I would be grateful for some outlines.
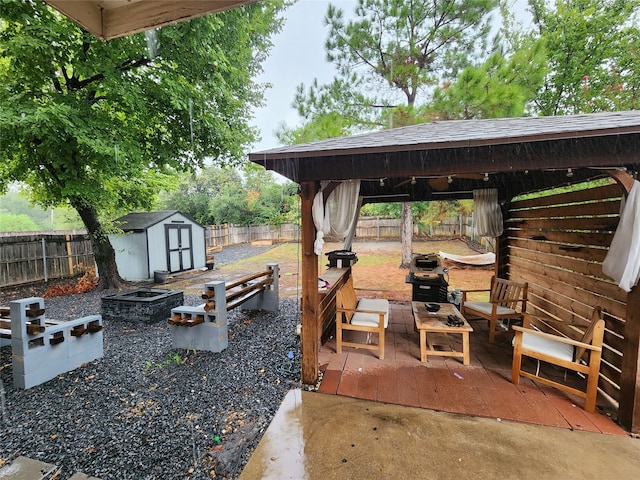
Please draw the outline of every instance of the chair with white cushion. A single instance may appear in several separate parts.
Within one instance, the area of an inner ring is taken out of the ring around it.
[[[530,327],[531,321],[529,316],[525,315],[522,326],[512,326],[515,333],[513,344],[512,382],[517,385],[521,376],[540,382],[585,398],[584,410],[594,414],[596,406],[597,391],[605,324],[600,307],[595,307],[591,317],[591,323],[580,340],[574,340],[567,337],[546,333]],[[586,387],[583,391],[566,384],[539,376],[539,365],[540,361],[566,368],[581,373],[587,377]],[[538,360],[538,365],[535,374],[522,370],[522,357],[528,357]]]
[[[486,319],[489,324],[489,343],[494,343],[495,335],[508,331],[509,324],[504,321],[521,321],[526,311],[528,288],[528,283],[519,283],[494,276],[491,280],[490,289],[462,290],[461,314],[468,320],[476,318]],[[467,294],[473,292],[489,292],[489,302],[467,301]]]
[[[336,293],[336,353],[342,353],[342,346],[378,350],[378,359],[384,359],[385,330],[388,326],[389,314],[389,303],[387,299],[357,298],[353,284],[353,278],[349,277],[345,283]],[[343,340],[343,330],[367,332],[366,344]],[[378,333],[378,344],[371,344],[371,333]]]

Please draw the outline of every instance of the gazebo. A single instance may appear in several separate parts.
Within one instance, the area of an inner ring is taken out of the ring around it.
[[[472,198],[475,192],[490,189],[496,191],[504,228],[496,241],[495,275],[530,283],[529,309],[533,314],[566,319],[568,328],[588,322],[589,313],[597,303],[606,311],[606,331],[599,387],[600,391],[618,405],[619,420],[632,432],[640,432],[640,294],[637,287],[626,292],[602,271],[602,265],[619,222],[621,203],[634,185],[634,175],[640,164],[640,111],[629,111],[556,117],[541,117],[435,122],[266,150],[249,154],[250,160],[299,183],[301,188],[302,241],[302,377],[305,384],[315,384],[319,375],[318,350],[321,342],[333,328],[335,313],[335,292],[318,292],[318,252],[313,250],[317,231],[313,217],[315,195],[322,190],[325,199],[343,182],[360,180],[359,204],[374,202],[402,202]],[[579,190],[549,190],[592,180],[600,180],[592,187]],[[346,279],[336,278],[335,289]],[[529,198],[522,195],[537,192]]]

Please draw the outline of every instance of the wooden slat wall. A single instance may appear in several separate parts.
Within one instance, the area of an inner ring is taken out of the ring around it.
[[[529,300],[527,311],[535,315],[559,321],[561,323],[546,324],[547,328],[555,328],[565,334],[579,338],[587,325],[594,306],[599,305],[605,310],[606,330],[601,373],[600,388],[616,402],[620,399],[620,380],[627,294],[602,272],[602,264],[618,223],[622,190],[614,183],[572,192],[554,194],[531,199],[511,202],[506,217],[505,235],[501,239],[502,254],[506,254],[506,262],[502,270],[510,279],[529,282]]]

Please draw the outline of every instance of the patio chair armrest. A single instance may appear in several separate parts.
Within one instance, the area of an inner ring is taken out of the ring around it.
[[[469,289],[465,290],[461,290],[462,297],[461,300],[461,304],[465,304],[467,297],[467,293],[475,293],[486,292],[490,292],[490,289]]]

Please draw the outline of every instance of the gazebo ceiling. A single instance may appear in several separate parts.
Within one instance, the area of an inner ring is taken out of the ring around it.
[[[272,149],[249,154],[249,159],[294,181],[362,179],[361,192],[367,202],[409,201],[460,198],[472,198],[472,189],[497,187],[503,200],[519,194],[605,176],[607,170],[623,168],[634,172],[640,165],[640,111],[630,111],[555,117],[530,117],[499,119],[435,122]]]
[[[155,0],[43,0],[48,4],[62,13],[99,38],[107,40],[178,22],[256,2],[258,0],[185,0],[177,1]]]

